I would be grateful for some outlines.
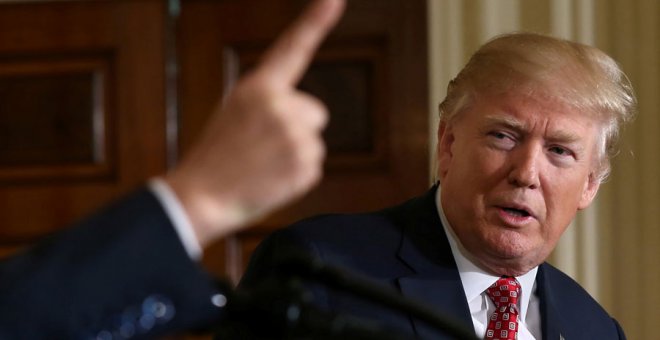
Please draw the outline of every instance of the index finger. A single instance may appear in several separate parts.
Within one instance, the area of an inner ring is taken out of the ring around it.
[[[277,39],[273,45],[267,50],[261,63],[256,71],[266,78],[273,86],[295,86],[304,73],[320,43],[340,18],[345,4],[344,0],[314,0],[304,11]]]

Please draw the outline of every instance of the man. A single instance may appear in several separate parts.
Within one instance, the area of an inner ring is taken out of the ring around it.
[[[301,16],[275,43],[255,70],[239,81],[223,105],[217,109],[202,137],[178,166],[172,172],[152,181],[150,188],[144,188],[25,253],[17,255],[0,263],[0,339],[101,339],[154,338],[168,333],[201,327],[221,321],[226,298],[196,263],[203,247],[257,219],[303,194],[320,178],[324,149],[320,134],[327,118],[326,110],[320,102],[295,88],[318,44],[340,17],[344,4],[343,0],[317,0],[312,3]]]
[[[423,301],[475,331],[478,337],[492,339],[625,339],[620,326],[578,284],[545,261],[578,211],[589,207],[609,170],[609,161],[621,125],[633,116],[635,99],[626,77],[611,58],[593,47],[541,35],[521,33],[498,37],[480,48],[449,86],[447,96],[441,104],[437,151],[439,184],[422,196],[383,211],[357,215],[330,215],[310,219],[278,232],[263,243],[255,254],[241,284],[246,290],[256,286],[263,277],[273,274],[276,263],[293,251],[305,253],[328,263],[342,267],[411,298]],[[361,318],[423,339],[442,339],[448,336],[412,317],[362,301],[358,298],[323,288],[319,283],[311,288],[314,303],[322,308]]]

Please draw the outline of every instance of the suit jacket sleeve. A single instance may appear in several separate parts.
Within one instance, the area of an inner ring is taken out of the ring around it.
[[[212,303],[212,296],[220,293],[213,281],[189,258],[165,213],[152,193],[145,189],[131,195],[63,232],[50,238],[24,253],[10,258],[0,263],[0,338],[25,339],[78,339],[95,338],[99,335],[120,335],[126,338],[152,338],[166,333],[202,327],[221,317],[223,311]]]

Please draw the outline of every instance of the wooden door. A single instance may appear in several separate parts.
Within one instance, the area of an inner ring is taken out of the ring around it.
[[[165,103],[165,79],[166,8],[164,0],[132,0],[128,1],[91,1],[7,2],[0,4],[0,253],[6,254],[60,229],[141,184],[146,179],[166,170],[167,153]]]
[[[307,2],[298,0],[153,0],[107,1],[18,1],[0,4],[0,255],[15,251],[63,228],[101,206],[143,184],[146,179],[165,171],[174,159],[177,148],[183,153],[189,148],[216,103],[237,77],[257,61],[260,54]],[[331,111],[331,122],[324,136],[329,150],[322,183],[305,197],[245,232],[232,236],[206,252],[205,263],[211,271],[237,281],[254,246],[269,233],[303,217],[324,212],[352,212],[379,209],[425,191],[428,185],[428,153],[426,16],[424,0],[350,0],[346,15],[322,48],[300,86],[324,99]],[[169,24],[176,22],[176,32]]]
[[[428,143],[426,17],[425,0],[350,0],[344,17],[337,28],[322,47],[300,86],[324,100],[331,111],[331,120],[325,134],[328,151],[324,178],[320,185],[298,202],[276,213],[249,230],[233,236],[206,251],[205,262],[213,272],[238,280],[250,254],[261,239],[273,231],[304,217],[325,212],[354,212],[378,209],[419,194],[428,188]],[[306,2],[294,0],[261,0],[239,1],[183,0],[176,36],[180,69],[180,145],[183,152],[190,146],[213,107],[241,73],[250,68],[272,40],[301,9]]]

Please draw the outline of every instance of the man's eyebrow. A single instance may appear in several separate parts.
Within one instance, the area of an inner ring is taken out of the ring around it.
[[[526,129],[525,124],[518,120],[514,118],[509,116],[495,115],[489,115],[484,117],[488,126],[497,125],[501,125],[514,130],[518,132],[524,132]]]
[[[528,129],[524,123],[517,119],[513,117],[501,115],[489,115],[485,117],[486,125],[490,126],[497,125],[506,127],[515,131],[522,134],[526,133]],[[551,142],[570,143],[574,143],[580,141],[582,136],[563,130],[558,131],[554,131],[552,135],[548,136],[547,140]]]
[[[575,143],[581,140],[581,136],[576,134],[565,131],[561,130],[563,131],[557,131],[550,136],[549,136],[548,140],[552,142],[569,143]]]

